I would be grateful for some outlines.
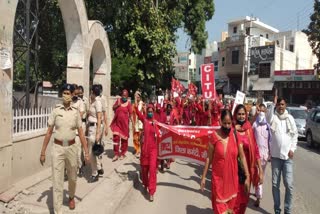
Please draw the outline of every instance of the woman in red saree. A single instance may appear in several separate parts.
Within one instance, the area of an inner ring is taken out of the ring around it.
[[[128,92],[127,90],[123,90],[121,99],[118,99],[113,106],[114,113],[114,117],[111,123],[110,127],[113,133],[114,151],[114,155],[113,161],[115,161],[119,159],[117,158],[123,159],[128,149],[129,127],[129,121],[131,117],[132,111],[131,103],[128,100]],[[121,147],[121,153],[120,150],[120,145]]]
[[[157,162],[158,148],[157,139],[160,135],[159,127],[155,124],[154,115],[154,109],[152,104],[149,104],[147,108],[147,116],[143,115],[136,107],[136,111],[138,118],[143,124],[144,129],[143,134],[143,142],[141,148],[141,155],[140,160],[142,179],[143,184],[145,188],[149,191],[150,197],[150,201],[154,201],[154,194],[156,190],[157,174]]]
[[[257,145],[251,124],[248,120],[248,115],[245,106],[240,104],[236,108],[234,114],[234,122],[238,144],[242,147],[245,154],[247,165],[248,163],[248,168],[250,175],[250,181],[251,181],[250,185],[256,186],[263,183],[263,176],[258,146]],[[246,210],[249,200],[249,191],[246,191],[244,184],[239,184],[238,194],[235,207],[235,214],[244,214]]]
[[[237,158],[240,157],[245,171],[248,176],[249,174],[245,157],[243,150],[237,143],[232,127],[232,113],[228,110],[223,110],[221,114],[221,128],[214,133],[212,137],[212,140],[209,144],[208,155],[202,177],[200,186],[202,191],[204,190],[206,175],[210,164],[212,164],[212,206],[215,214],[233,213],[238,190],[238,171]],[[245,183],[249,189],[250,176],[247,177]]]

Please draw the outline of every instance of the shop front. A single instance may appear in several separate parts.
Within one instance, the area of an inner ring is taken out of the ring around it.
[[[315,71],[312,69],[307,69],[305,70],[278,70],[274,72],[274,76],[275,86],[279,91],[279,95],[287,99],[288,103],[293,104],[297,104],[304,105],[306,102],[311,100],[313,103],[318,104],[320,103],[320,81],[316,79]]]

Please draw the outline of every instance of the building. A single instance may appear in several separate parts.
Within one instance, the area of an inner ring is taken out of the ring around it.
[[[237,90],[248,91],[248,87],[247,80],[248,76],[247,74],[248,52],[249,47],[260,46],[273,41],[274,37],[280,31],[266,24],[262,23],[259,19],[246,16],[245,18],[237,19],[233,20],[228,23],[228,35],[224,41],[218,43],[219,59],[218,67],[219,71],[219,79],[225,80],[229,82],[229,91],[234,94]]]
[[[196,76],[196,56],[194,53],[184,52],[179,52],[175,58],[173,59],[174,67],[175,78],[179,80],[184,86],[186,88],[188,88],[188,83],[193,82],[195,82]]]
[[[298,31],[290,31],[282,32],[262,22],[259,19],[246,16],[245,18],[233,20],[228,23],[228,35],[224,41],[218,43],[219,61],[218,59],[219,81],[218,85],[225,80],[229,80],[229,92],[234,94],[237,90],[241,90],[253,96],[260,95],[270,100],[273,95],[272,90],[277,87],[280,96],[287,98],[289,103],[304,104],[308,99],[317,100],[320,94],[320,81],[317,81],[314,66],[317,62],[317,58],[313,54],[306,35],[302,32]]]
[[[218,43],[215,41],[214,41],[210,43],[209,42],[206,44],[206,48],[202,50],[202,53],[196,55],[196,70],[195,83],[199,90],[200,93],[201,91],[201,65],[204,64],[214,63],[215,78],[217,81],[218,75],[218,55],[219,57],[218,48]]]
[[[289,103],[303,104],[308,100],[316,100],[320,94],[320,82],[317,80],[314,66],[317,62],[317,58],[313,54],[306,35],[302,32],[298,31],[288,31],[276,34],[273,42],[266,46],[263,46],[251,48],[250,55],[250,80],[253,84],[252,91],[263,91],[265,98],[271,98],[271,91],[273,87],[277,88],[280,96],[287,98]]]

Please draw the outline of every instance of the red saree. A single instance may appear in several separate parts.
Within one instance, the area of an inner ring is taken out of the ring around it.
[[[237,163],[238,151],[238,145],[231,131],[229,137],[226,147],[226,149],[224,145],[221,138],[217,135],[213,135],[213,139],[212,143],[214,146],[214,151],[212,163],[212,204],[215,214],[227,212],[225,211],[229,210],[233,210],[236,197],[237,197],[238,185],[238,167]]]

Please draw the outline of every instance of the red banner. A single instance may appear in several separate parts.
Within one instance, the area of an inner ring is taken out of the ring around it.
[[[209,142],[214,131],[220,127],[213,127],[181,126],[171,126],[159,123],[157,123],[160,128],[162,135],[158,142],[159,146],[159,152],[158,156],[160,159],[177,158],[183,159],[201,164],[204,164],[208,155],[207,153],[208,147],[208,142]]]
[[[215,91],[215,87],[214,68],[214,64],[210,63],[212,64],[205,64],[201,65],[201,79],[202,89],[202,93],[205,99],[215,99],[216,92]]]

